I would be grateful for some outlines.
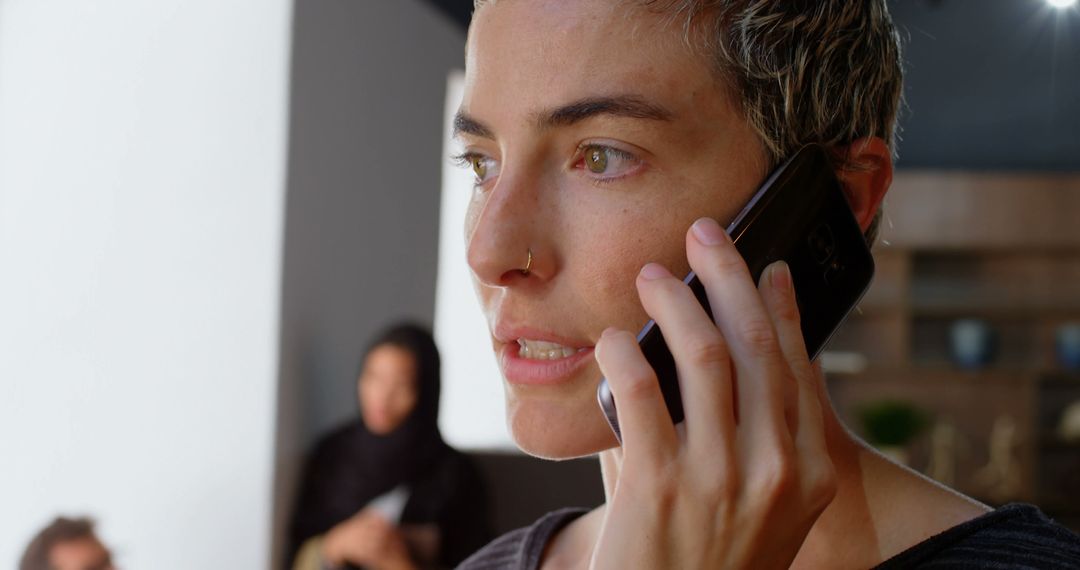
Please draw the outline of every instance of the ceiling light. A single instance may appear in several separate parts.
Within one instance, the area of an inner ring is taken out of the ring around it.
[[[1077,0],[1046,0],[1050,5],[1056,8],[1062,9],[1074,6],[1077,4]]]

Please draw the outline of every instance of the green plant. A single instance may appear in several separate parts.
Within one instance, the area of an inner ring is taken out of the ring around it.
[[[921,433],[929,423],[929,415],[913,404],[905,401],[895,400],[883,400],[866,405],[858,410],[858,414],[862,424],[864,434],[869,442],[876,446],[905,446]]]

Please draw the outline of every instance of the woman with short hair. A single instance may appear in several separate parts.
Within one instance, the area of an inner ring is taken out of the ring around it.
[[[1016,505],[994,510],[887,460],[849,432],[830,405],[821,368],[806,354],[789,269],[781,262],[768,267],[756,284],[724,229],[771,172],[806,144],[826,148],[855,219],[871,242],[891,178],[895,128],[902,86],[899,43],[884,0],[478,0],[468,36],[464,97],[453,125],[465,151],[458,160],[475,173],[475,187],[465,221],[468,260],[505,382],[508,426],[520,449],[553,460],[599,453],[608,501],[595,510],[561,510],[495,541],[464,564],[462,568],[661,568],[1080,567],[1080,539],[1030,506]],[[673,426],[653,370],[636,344],[635,334],[651,317],[660,328],[676,361],[686,421]],[[601,376],[607,379],[617,405],[623,439],[619,446],[595,401]],[[681,279],[692,269],[703,283],[712,310],[708,314]]]

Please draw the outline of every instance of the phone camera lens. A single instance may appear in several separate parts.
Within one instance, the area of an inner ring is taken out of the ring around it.
[[[829,225],[825,224],[820,224],[810,233],[807,239],[810,250],[815,260],[819,264],[824,265],[834,256],[836,247],[833,233]]]

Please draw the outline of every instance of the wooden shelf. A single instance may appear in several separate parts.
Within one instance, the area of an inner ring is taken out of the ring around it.
[[[968,449],[958,461],[956,487],[972,495],[982,493],[972,475],[989,461],[989,436],[996,422],[1007,417],[1015,420],[1019,441],[1016,451],[1025,487],[1019,499],[1044,500],[1080,513],[1080,505],[1060,500],[1058,493],[1073,492],[1058,482],[1076,467],[1069,458],[1080,455],[1080,445],[1060,441],[1052,432],[1065,405],[1080,398],[1080,374],[1057,369],[1053,333],[1063,322],[1080,321],[1080,173],[1066,174],[899,171],[886,200],[881,239],[875,249],[876,275],[870,290],[827,348],[864,355],[869,367],[857,373],[829,373],[829,390],[838,409],[857,430],[858,407],[883,399],[904,399],[928,411],[934,418],[954,424]],[[967,318],[983,319],[995,330],[998,347],[995,361],[980,370],[962,370],[950,362],[950,331],[954,321]],[[928,457],[929,436],[912,446],[915,469]]]
[[[1066,441],[1056,436],[1042,436],[1039,440],[1039,445],[1043,450],[1060,451],[1071,453],[1076,453],[1080,454],[1080,442],[1076,441]]]
[[[1035,382],[1046,373],[1037,369],[998,367],[991,366],[976,370],[962,368],[946,363],[932,363],[928,364],[908,363],[900,367],[870,365],[863,371],[856,373],[837,373],[846,376],[866,377],[869,381],[874,378],[880,378],[884,381],[891,381],[899,378],[910,377],[919,381],[929,381],[952,380],[977,382],[1007,380],[1011,381],[1016,378],[1022,377],[1029,381]]]
[[[1001,251],[1024,252],[1077,248],[1080,243],[1080,225],[1076,220],[1080,207],[1080,173],[1010,173],[939,171],[898,171],[886,199],[886,223],[882,224],[882,239],[895,247],[928,251]]]
[[[941,301],[915,303],[910,307],[909,312],[914,317],[950,319],[979,318],[989,320],[1008,320],[1012,321],[1058,319],[1062,320],[1073,319],[1080,319],[1080,306],[1071,307],[1039,306],[994,306],[965,304],[961,303],[951,304]]]
[[[1040,381],[1044,387],[1075,388],[1080,390],[1080,371],[1072,371],[1056,369],[1050,369],[1041,373],[1040,377]]]

